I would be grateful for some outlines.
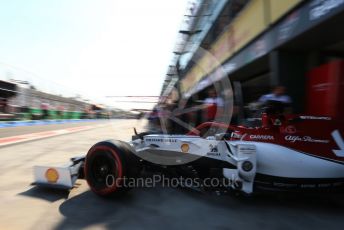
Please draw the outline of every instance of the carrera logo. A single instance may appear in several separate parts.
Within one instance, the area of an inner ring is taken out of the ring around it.
[[[249,135],[250,139],[265,140],[274,140],[274,137],[271,135],[250,135],[250,137]]]
[[[309,136],[302,136],[304,137],[297,136],[287,135],[289,136],[285,136],[285,140],[288,141],[293,142],[291,143],[299,142],[303,142],[320,143],[329,143],[329,140],[327,140],[315,139]]]

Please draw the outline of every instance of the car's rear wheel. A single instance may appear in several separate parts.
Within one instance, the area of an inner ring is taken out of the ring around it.
[[[92,191],[98,195],[102,196],[117,195],[129,190],[128,184],[129,180],[135,179],[139,173],[139,162],[137,157],[132,152],[129,145],[123,142],[117,141],[104,141],[96,144],[88,151],[85,161],[85,178]]]

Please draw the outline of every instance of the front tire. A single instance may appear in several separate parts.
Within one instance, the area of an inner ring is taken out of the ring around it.
[[[85,161],[85,178],[92,191],[98,195],[102,196],[117,195],[122,194],[130,189],[129,188],[126,183],[128,179],[135,179],[139,173],[139,161],[136,155],[132,152],[131,148],[127,143],[119,141],[104,141],[96,144],[88,151]]]

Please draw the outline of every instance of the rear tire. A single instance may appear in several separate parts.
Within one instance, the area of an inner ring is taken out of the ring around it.
[[[122,194],[130,189],[127,182],[138,177],[140,169],[138,157],[132,152],[131,148],[127,143],[119,141],[104,141],[96,144],[88,151],[85,161],[85,178],[92,191],[98,195],[102,196],[117,195]]]

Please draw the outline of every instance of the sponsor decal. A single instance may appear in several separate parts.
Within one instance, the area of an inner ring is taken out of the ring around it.
[[[297,184],[292,184],[277,182],[273,182],[273,186],[277,187],[286,188],[296,188],[297,186]]]
[[[235,63],[228,63],[223,66],[223,67],[227,74],[232,72],[232,71],[236,69],[236,67],[237,67]]]
[[[209,147],[211,153],[216,153],[220,150],[217,149],[217,145],[214,145],[210,144]]]
[[[314,85],[313,84],[313,89],[316,91],[325,91],[329,89],[331,87],[332,83],[322,83]]]
[[[300,11],[296,11],[289,15],[288,17],[284,23],[279,27],[278,34],[278,41],[281,42],[287,39],[292,35],[294,30],[295,30],[300,19],[299,12]]]
[[[211,152],[218,152],[218,149],[216,145],[209,144],[211,145],[209,145],[210,151]]]
[[[316,20],[326,15],[333,10],[344,3],[344,0],[317,0],[316,2],[315,0],[311,6],[312,7],[310,10],[309,14],[309,18],[311,21]]]
[[[45,175],[46,178],[49,183],[56,183],[59,178],[59,175],[56,169],[52,168],[50,168],[46,170]]]
[[[331,120],[331,117],[324,117],[310,116],[300,116],[301,119],[310,120]]]
[[[210,144],[209,146],[210,152],[206,152],[208,153],[205,155],[212,156],[220,156],[220,153],[218,151],[218,147],[215,145]]]
[[[296,126],[291,125],[287,125],[289,126],[285,127],[285,130],[284,128],[285,133],[292,134],[296,133],[297,131],[295,127]]]
[[[301,184],[300,187],[303,188],[316,188],[316,184]]]
[[[254,145],[239,145],[238,148],[238,153],[247,154],[253,154],[257,151],[256,150]]]
[[[274,140],[274,136],[270,135],[250,135],[250,137],[249,135],[250,139],[263,140]]]
[[[149,138],[145,139],[146,141],[151,142],[158,142],[163,143],[161,142],[168,143],[175,143],[178,141],[175,139],[168,138],[164,139],[166,138],[163,139],[159,138],[161,139],[155,138]]]
[[[265,54],[267,49],[266,46],[266,41],[262,39],[262,40],[257,41],[254,45],[253,51],[254,53],[254,57],[256,58],[261,56]]]
[[[282,125],[282,121],[281,123],[280,119],[275,119],[274,123],[273,124],[277,126],[278,126]]]
[[[185,143],[181,145],[181,149],[183,153],[187,153],[189,150],[189,145]]]
[[[293,142],[291,143],[299,142],[303,142],[320,143],[329,143],[329,140],[326,140],[316,139],[309,136],[299,136],[287,135],[286,137],[285,135],[285,140],[288,141]]]

